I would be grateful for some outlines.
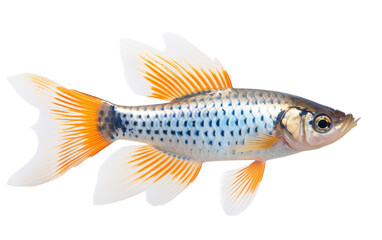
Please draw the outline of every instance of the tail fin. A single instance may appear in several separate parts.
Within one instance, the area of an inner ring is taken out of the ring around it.
[[[39,143],[39,148],[33,159],[11,177],[8,183],[11,185],[17,185],[34,186],[54,179],[66,172],[70,168],[76,166],[89,157],[94,155],[110,144],[108,140],[104,139],[98,129],[97,117],[99,109],[105,101],[100,99],[74,90],[70,90],[61,86],[54,82],[42,77],[31,74],[23,74],[12,77],[9,77],[9,81],[24,99],[40,109],[40,117],[38,122],[34,128],[38,135]]]

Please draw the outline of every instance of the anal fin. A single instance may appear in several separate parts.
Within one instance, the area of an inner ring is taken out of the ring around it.
[[[147,191],[147,199],[150,204],[156,205],[160,205],[168,202],[174,198],[192,182],[198,174],[202,164],[201,162],[197,162],[190,159],[161,151],[151,146],[136,146],[132,147],[125,147],[113,154],[105,163],[100,170],[97,184],[94,196],[94,204],[104,204],[122,200],[144,191]]]
[[[246,167],[231,171],[224,174],[222,181],[222,192],[221,196],[222,204],[224,211],[229,215],[235,215],[239,214],[247,208],[254,197],[261,181],[263,176],[265,165],[265,161],[255,161]]]

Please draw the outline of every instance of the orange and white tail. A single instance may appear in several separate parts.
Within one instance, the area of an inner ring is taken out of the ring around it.
[[[24,99],[40,109],[40,117],[38,122],[34,128],[38,135],[39,141],[39,148],[33,159],[11,177],[8,183],[14,185],[34,186],[51,180],[56,178],[64,173],[72,167],[76,166],[89,157],[94,155],[110,144],[108,140],[104,139],[98,130],[97,116],[99,108],[105,102],[100,99],[74,90],[70,90],[61,86],[54,82],[42,77],[31,74],[16,75],[18,76],[9,77],[9,81]]]

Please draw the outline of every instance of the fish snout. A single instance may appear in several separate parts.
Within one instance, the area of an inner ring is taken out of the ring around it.
[[[357,125],[357,121],[358,122],[360,118],[356,119],[354,118],[352,114],[348,114],[344,116],[343,123],[341,125],[341,131],[343,134],[344,135]]]

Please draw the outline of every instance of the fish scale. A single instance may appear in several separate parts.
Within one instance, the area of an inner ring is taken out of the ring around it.
[[[105,102],[99,112],[108,112],[108,115],[100,116],[99,121],[102,131],[103,136],[113,141],[120,139],[132,140],[142,142],[181,156],[185,156],[200,161],[206,161],[254,158],[263,157],[270,154],[267,149],[242,152],[235,152],[231,150],[236,146],[243,145],[248,135],[262,133],[276,137],[277,131],[277,122],[280,115],[287,107],[287,103],[291,101],[291,95],[281,93],[261,90],[235,89],[216,90],[184,97],[175,100],[169,103],[149,106],[124,107]],[[272,149],[278,154],[282,151],[288,151],[286,147],[281,145],[279,149]]]

